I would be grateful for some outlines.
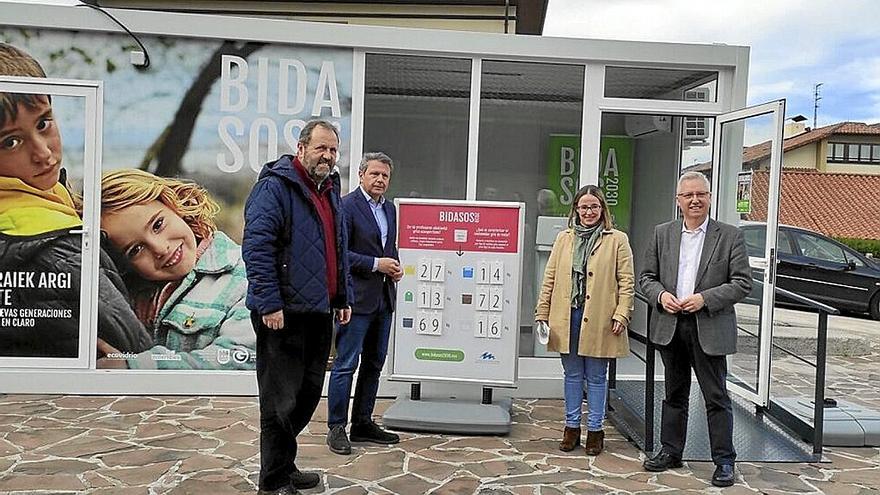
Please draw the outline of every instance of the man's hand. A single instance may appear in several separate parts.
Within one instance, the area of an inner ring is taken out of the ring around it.
[[[338,320],[341,325],[345,325],[350,321],[351,315],[351,310],[350,306],[345,308],[335,310],[337,320]]]
[[[619,335],[625,331],[626,331],[626,326],[620,322],[616,320],[612,320],[612,326],[611,330],[614,335]]]
[[[670,313],[677,313],[682,310],[681,302],[672,294],[668,291],[664,291],[660,297],[660,301],[662,306],[664,310]]]
[[[378,265],[377,270],[380,272],[393,277],[400,271],[400,266],[398,261],[392,258],[385,257],[381,258],[378,258]]]
[[[705,306],[705,302],[703,297],[700,293],[696,293],[685,298],[680,301],[679,302],[682,310],[692,313],[697,312]]]
[[[283,310],[278,310],[278,311],[264,315],[262,316],[262,320],[265,326],[272,330],[276,330],[280,329],[284,327],[284,317]]]

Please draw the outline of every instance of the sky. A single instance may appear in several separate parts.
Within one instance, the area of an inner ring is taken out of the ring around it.
[[[808,117],[807,125],[812,127],[814,84],[822,82],[817,122],[819,126],[845,121],[880,123],[880,1],[874,0],[759,0],[738,0],[723,2],[705,2],[677,0],[550,0],[543,32],[545,36],[696,43],[719,43],[750,46],[748,105],[757,104],[781,98],[787,98],[786,116],[801,114]]]

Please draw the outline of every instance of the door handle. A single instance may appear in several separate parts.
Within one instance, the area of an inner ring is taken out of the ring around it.
[[[87,235],[89,231],[88,227],[83,226],[82,228],[78,229],[72,229],[67,233],[72,234],[82,234]]]

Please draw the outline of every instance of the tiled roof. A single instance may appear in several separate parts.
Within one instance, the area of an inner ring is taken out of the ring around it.
[[[780,223],[809,229],[829,236],[868,239],[880,239],[880,175],[871,175],[840,173],[829,173],[784,169],[781,175]],[[769,171],[754,171],[751,197],[753,213],[749,215],[749,220],[766,221]]]
[[[843,122],[817,128],[789,138],[785,139],[783,145],[783,151],[786,152],[816,142],[834,135],[875,135],[880,136],[880,123],[870,125],[859,122]],[[767,158],[769,154],[770,140],[743,149],[743,165],[750,164]]]

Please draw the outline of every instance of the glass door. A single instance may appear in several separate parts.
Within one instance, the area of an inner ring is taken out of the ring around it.
[[[88,228],[96,222],[97,184],[96,174],[100,157],[102,87],[100,82],[60,81],[41,78],[0,77],[0,368],[88,368],[94,358],[95,342],[91,323],[96,312],[97,269],[96,231]]]
[[[716,119],[711,178],[714,195],[712,209],[713,217],[720,221],[739,226],[757,224],[763,235],[748,236],[746,241],[753,280],[753,291],[743,302],[737,305],[738,352],[728,359],[728,378],[730,389],[758,405],[766,406],[769,399],[770,362],[773,319],[779,197],[785,100],[779,100],[720,115]],[[752,195],[752,177],[757,170],[769,173],[766,194]]]

